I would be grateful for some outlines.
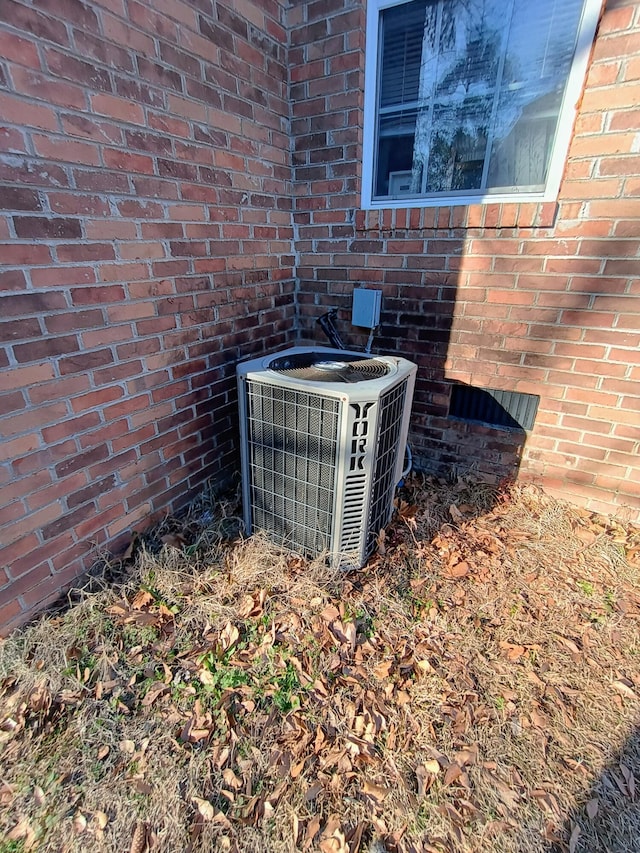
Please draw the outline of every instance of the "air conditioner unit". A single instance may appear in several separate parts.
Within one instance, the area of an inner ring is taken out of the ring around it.
[[[326,553],[335,565],[361,567],[375,548],[377,536],[391,518],[395,489],[401,477],[417,366],[403,358],[371,355],[322,347],[304,348],[298,347],[242,363],[237,368],[239,398],[244,520],[247,533],[264,529],[272,540],[308,557]]]

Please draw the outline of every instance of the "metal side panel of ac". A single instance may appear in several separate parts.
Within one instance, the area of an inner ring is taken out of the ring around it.
[[[365,554],[372,488],[375,465],[375,453],[379,406],[379,395],[363,400],[351,400],[346,404],[342,439],[342,448],[337,481],[335,528],[331,555],[334,563],[339,565],[360,567],[367,558]]]
[[[380,413],[377,428],[375,459],[375,468],[373,476],[367,540],[365,547],[366,559],[374,549],[379,531],[389,523],[392,514],[395,488],[400,478],[407,434],[403,432],[405,411],[410,400],[407,396],[409,380],[405,379],[381,396],[379,407]]]
[[[361,438],[351,447],[357,451],[350,463],[350,469],[345,478],[343,499],[345,510],[342,520],[340,550],[348,555],[352,554],[357,541],[357,552],[354,556],[357,563],[361,566],[374,550],[380,530],[386,526],[391,518],[396,486],[401,477],[407,435],[413,387],[413,374],[409,374],[400,381],[393,384],[373,402],[355,407],[359,417],[354,420],[354,429]]]

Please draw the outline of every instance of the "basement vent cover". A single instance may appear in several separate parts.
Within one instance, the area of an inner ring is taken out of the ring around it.
[[[473,422],[477,422],[496,427],[526,430],[531,430],[534,424],[540,398],[539,396],[525,393],[476,388],[463,385],[453,385],[449,413],[451,417]]]

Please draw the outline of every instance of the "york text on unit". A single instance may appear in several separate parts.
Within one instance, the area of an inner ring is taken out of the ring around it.
[[[351,403],[351,407],[355,413],[352,429],[350,468],[351,471],[364,469],[364,462],[366,455],[369,425],[367,415],[374,403]]]

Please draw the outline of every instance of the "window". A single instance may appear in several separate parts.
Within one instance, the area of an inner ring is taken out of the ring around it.
[[[554,199],[558,189],[576,108],[602,0],[368,0],[363,207],[469,204],[477,202]]]

